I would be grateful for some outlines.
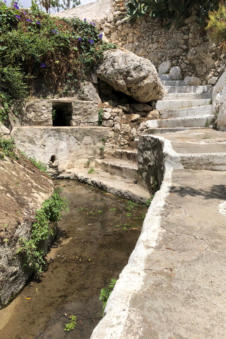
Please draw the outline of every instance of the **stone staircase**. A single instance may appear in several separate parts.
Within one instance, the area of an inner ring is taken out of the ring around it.
[[[113,154],[109,155],[102,159],[97,159],[90,163],[89,168],[74,168],[58,175],[59,178],[65,178],[76,179],[82,182],[97,186],[98,187],[113,194],[141,203],[146,203],[149,198],[150,200],[150,194],[142,181],[141,177],[138,172],[137,155],[137,150],[133,149],[116,149]]]
[[[168,80],[167,75],[160,75],[165,86],[166,93],[163,99],[157,102],[156,108],[160,113],[160,119],[147,121],[146,125],[149,132],[154,134],[195,128],[205,128],[211,125],[214,117],[212,113],[211,97],[212,93],[212,86],[187,86],[183,80]]]

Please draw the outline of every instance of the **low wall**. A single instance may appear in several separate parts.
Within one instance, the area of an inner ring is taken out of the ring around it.
[[[103,147],[107,142],[111,140],[112,134],[109,128],[99,127],[40,127],[29,126],[25,127],[15,127],[11,134],[18,149],[24,152],[28,157],[32,157],[48,166],[51,162],[58,167],[58,171],[62,171],[73,167],[74,168],[84,165],[87,160],[100,157]]]

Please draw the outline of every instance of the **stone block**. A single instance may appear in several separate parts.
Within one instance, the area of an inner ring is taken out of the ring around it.
[[[72,102],[72,106],[73,110],[71,124],[72,126],[76,126],[85,125],[83,126],[92,125],[98,125],[98,116],[99,106],[97,102],[91,101],[78,101],[80,100]]]

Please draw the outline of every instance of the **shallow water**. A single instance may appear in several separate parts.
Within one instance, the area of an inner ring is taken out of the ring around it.
[[[117,278],[122,269],[126,264],[138,238],[146,210],[144,206],[137,205],[86,185],[80,184],[74,181],[56,181],[56,186],[62,188],[62,195],[69,201],[69,212],[65,213],[59,225],[62,235],[57,246],[47,255],[50,262],[48,269],[43,275],[41,282],[32,282],[27,285],[16,299],[7,307],[0,311],[0,339],[28,339],[32,338],[53,339],[74,338],[85,339],[90,337],[93,329],[102,316],[102,305],[99,299],[100,290],[108,284],[113,277]],[[64,331],[65,324],[69,322],[69,315],[77,315],[77,324],[75,329],[69,332]]]

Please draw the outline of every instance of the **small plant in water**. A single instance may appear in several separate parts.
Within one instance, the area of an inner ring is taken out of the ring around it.
[[[103,311],[105,310],[106,304],[109,297],[115,285],[117,280],[114,278],[112,278],[108,286],[104,288],[101,289],[99,299],[102,303]]]
[[[65,324],[64,330],[65,332],[69,332],[75,329],[77,324],[77,316],[75,315],[70,315],[69,317],[70,321],[69,322]]]

